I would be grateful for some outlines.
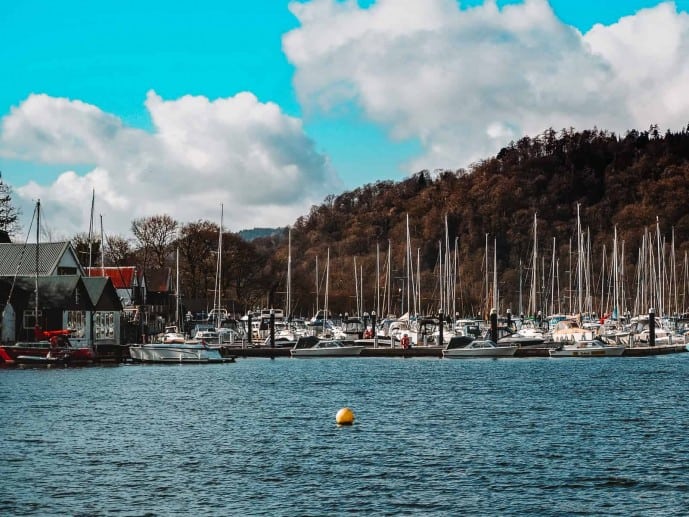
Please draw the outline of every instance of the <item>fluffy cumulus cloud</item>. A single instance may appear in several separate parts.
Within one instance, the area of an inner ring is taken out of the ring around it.
[[[183,223],[203,219],[219,222],[221,203],[224,207],[224,225],[234,230],[262,226],[286,225],[307,211],[311,204],[320,203],[326,194],[342,189],[325,156],[316,152],[314,144],[305,134],[300,121],[283,113],[276,104],[259,102],[253,94],[247,92],[212,101],[204,97],[185,96],[176,100],[165,100],[150,91],[145,101],[154,127],[150,132],[125,126],[119,118],[83,102],[41,95],[31,95],[3,119],[0,129],[0,154],[12,159],[85,168],[91,171],[81,175],[69,169],[48,186],[31,181],[14,189],[25,200],[40,198],[46,212],[51,216],[47,224],[64,237],[88,229],[91,193],[95,188],[97,211],[103,214],[105,232],[128,235],[131,221],[136,218],[166,213]]]
[[[642,11],[611,26],[595,26],[585,35],[558,20],[547,0],[529,0],[500,9],[490,0],[474,8],[462,9],[457,0],[379,0],[365,9],[355,1],[317,0],[308,3],[294,3],[289,6],[301,25],[283,37],[283,49],[295,68],[295,83],[301,103],[310,110],[331,110],[344,103],[356,103],[368,118],[389,128],[390,134],[399,139],[414,138],[421,142],[425,153],[408,165],[410,170],[460,167],[495,153],[500,147],[525,135],[537,135],[549,127],[585,129],[593,126],[619,132],[631,129],[645,129],[657,122],[662,128],[679,129],[689,120],[689,97],[683,92],[689,71],[689,21],[670,2]]]

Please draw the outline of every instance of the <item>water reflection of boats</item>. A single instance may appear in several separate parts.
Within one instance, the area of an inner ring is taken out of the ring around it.
[[[365,347],[361,345],[352,345],[338,340],[322,339],[313,336],[305,337],[299,339],[290,352],[292,357],[332,357],[359,356]]]

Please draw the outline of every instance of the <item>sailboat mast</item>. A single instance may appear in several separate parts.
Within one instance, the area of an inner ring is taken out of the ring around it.
[[[489,270],[488,239],[489,235],[487,232],[485,235],[485,289],[484,314],[487,320],[490,307],[489,307],[490,303],[489,299],[490,295],[489,290]]]
[[[219,233],[218,255],[217,262],[217,295],[216,326],[220,327],[221,310],[222,304],[221,300],[222,282],[222,252],[223,230],[224,205],[221,204],[221,213]]]
[[[180,307],[179,294],[179,247],[176,250],[176,284],[175,288],[176,308],[175,313],[176,323],[179,327],[180,323],[180,316],[179,312]]]
[[[551,292],[550,299],[551,297],[550,310],[551,315],[555,313],[555,292],[556,256],[556,239],[557,238],[553,237],[553,243],[551,263]]]
[[[324,308],[323,327],[324,332],[325,330],[328,318],[328,305],[329,283],[329,247],[327,250],[326,277],[325,293],[324,302]]]
[[[103,227],[102,213],[100,216],[100,224],[101,244],[100,248],[101,252],[101,276],[105,277],[104,266],[105,241]]]
[[[286,313],[289,321],[291,317],[291,227],[288,231],[288,254],[287,277],[287,300]]]
[[[532,271],[531,296],[530,307],[531,313],[534,317],[537,313],[537,263],[538,254],[537,251],[537,213],[534,214],[533,237]]]
[[[375,297],[376,295],[375,309],[377,314],[380,315],[380,247],[378,242],[376,248],[376,292]]]
[[[40,199],[38,199],[36,207],[36,218],[37,222],[36,229],[36,243],[35,266],[35,311],[34,315],[35,321],[35,327],[38,327],[39,323],[38,315],[39,309],[39,291],[38,286],[39,264],[39,249],[40,227]]]
[[[577,204],[577,234],[578,246],[577,269],[578,302],[577,312],[582,313],[583,311],[583,238],[581,230],[580,215],[580,204]]]
[[[497,274],[497,240],[498,239],[494,238],[493,271],[493,307],[499,315],[498,291]]]
[[[88,239],[89,247],[89,271],[92,266],[92,255],[93,221],[94,213],[95,193],[95,189],[93,189],[92,194],[92,200],[90,214],[90,219]]]

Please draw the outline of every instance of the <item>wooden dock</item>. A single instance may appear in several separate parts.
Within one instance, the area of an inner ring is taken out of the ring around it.
[[[442,358],[442,347],[426,347],[420,346],[407,349],[384,347],[367,347],[362,350],[361,357],[411,358]],[[231,346],[222,346],[221,351],[222,356],[270,358],[290,357],[290,347],[277,347],[273,348],[266,346],[253,347]],[[663,345],[626,348],[622,356],[642,356],[661,355],[687,352],[685,345]],[[520,358],[549,357],[548,347],[540,347],[536,348],[519,348],[514,357]]]

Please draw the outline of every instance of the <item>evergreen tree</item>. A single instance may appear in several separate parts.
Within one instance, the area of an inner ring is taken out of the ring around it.
[[[2,180],[2,175],[0,171],[0,231],[5,231],[11,236],[15,235],[21,230],[18,220],[21,213],[12,203],[12,188]]]

